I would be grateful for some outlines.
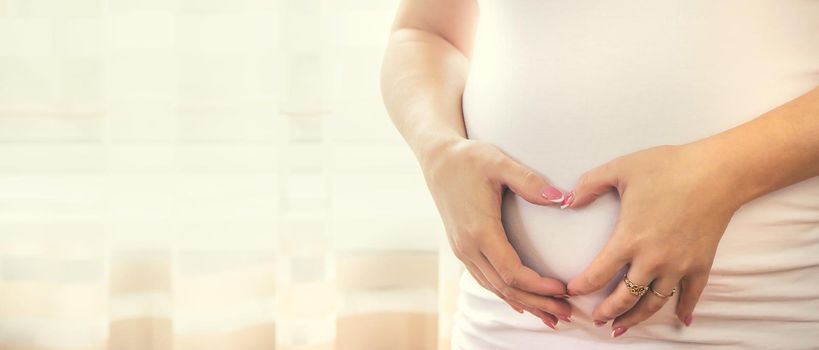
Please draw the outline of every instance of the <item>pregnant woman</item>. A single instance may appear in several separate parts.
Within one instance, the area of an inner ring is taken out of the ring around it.
[[[813,0],[403,0],[398,11],[382,70],[382,94],[392,120],[417,157],[444,224],[451,247],[465,267],[453,333],[453,349],[818,349],[819,341],[819,1]]]

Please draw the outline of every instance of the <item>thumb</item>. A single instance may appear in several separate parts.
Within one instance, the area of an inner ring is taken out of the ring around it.
[[[529,202],[534,204],[543,205],[560,204],[565,198],[563,192],[555,187],[543,176],[531,169],[507,157],[498,170],[499,180],[515,193]]]
[[[567,202],[562,207],[581,208],[593,202],[599,197],[612,189],[617,188],[618,184],[618,177],[609,162],[586,172],[580,176],[578,183],[573,191],[568,195]]]

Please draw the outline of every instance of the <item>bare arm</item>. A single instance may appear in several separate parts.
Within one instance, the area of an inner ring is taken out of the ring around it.
[[[712,147],[711,155],[722,158],[716,161],[723,164],[723,169],[730,173],[735,188],[741,190],[734,192],[737,204],[741,205],[767,193],[819,175],[819,86],[787,103],[772,110],[753,120],[700,141],[706,147]]]
[[[381,88],[384,101],[393,122],[423,164],[431,153],[430,150],[465,138],[461,101],[469,66],[469,60],[472,51],[479,10],[474,0],[404,0],[401,4],[392,28],[392,32],[382,67]]]
[[[390,117],[419,160],[428,187],[444,224],[450,245],[467,270],[479,284],[505,301],[518,312],[528,311],[554,329],[559,319],[569,322],[572,309],[565,300],[565,284],[559,280],[542,277],[524,265],[506,237],[501,220],[500,208],[503,192],[508,188],[528,201],[540,205],[556,205],[564,199],[563,193],[531,169],[516,162],[491,145],[466,139],[461,105],[478,18],[478,8],[474,0],[403,0],[399,8],[383,63],[381,79],[382,95]]]

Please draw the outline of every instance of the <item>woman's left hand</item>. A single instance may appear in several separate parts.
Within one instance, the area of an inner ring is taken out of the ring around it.
[[[609,190],[616,189],[620,196],[620,214],[609,240],[602,250],[584,272],[572,279],[568,285],[569,295],[584,295],[603,288],[628,264],[627,278],[634,283],[649,286],[666,297],[679,285],[674,298],[680,297],[676,307],[676,316],[687,326],[691,324],[693,310],[707,281],[718,244],[735,211],[742,205],[735,195],[737,190],[730,174],[719,167],[721,155],[701,143],[683,145],[666,145],[654,147],[622,156],[589,171],[580,177],[570,208],[579,208],[587,205]],[[617,336],[654,314],[671,298],[662,298],[648,290],[640,297],[631,294],[628,287],[621,281],[615,290],[595,308],[592,315],[595,325],[600,326],[613,319],[612,335]]]

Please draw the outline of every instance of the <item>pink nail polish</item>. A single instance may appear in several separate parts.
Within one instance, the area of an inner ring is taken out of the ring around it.
[[[627,331],[627,328],[617,327],[612,332],[612,337],[616,338],[623,334]]]
[[[594,323],[595,326],[597,327],[601,327],[607,323],[606,321],[595,320]]]
[[[557,326],[550,321],[546,320],[543,320],[544,324],[545,324],[554,330],[558,330]]]
[[[688,315],[684,320],[684,323],[687,327],[690,326],[693,321],[693,317],[692,315]]]
[[[564,200],[564,196],[562,192],[554,187],[548,186],[542,190],[541,195],[548,200],[554,203],[560,203]]]
[[[561,316],[563,315],[557,317],[564,321],[568,323],[570,323],[574,321],[569,314],[569,316]]]
[[[575,198],[575,194],[572,190],[565,198],[561,203],[560,209],[564,209],[570,206],[574,203]]]

